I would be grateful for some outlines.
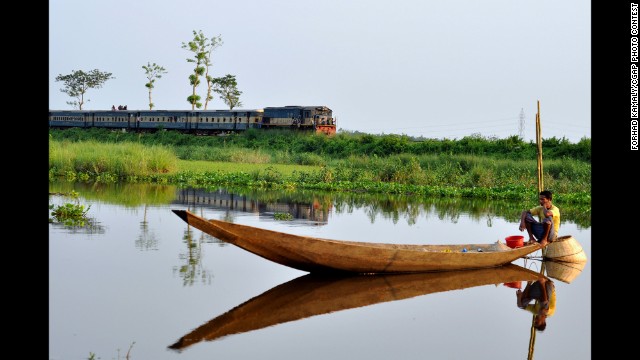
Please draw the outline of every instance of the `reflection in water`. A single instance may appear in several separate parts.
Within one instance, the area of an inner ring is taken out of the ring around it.
[[[144,204],[144,213],[143,220],[140,224],[141,233],[136,240],[135,243],[136,248],[143,250],[158,250],[158,241],[154,232],[149,230],[147,219],[147,211],[148,205]]]
[[[381,303],[405,299],[428,294],[486,285],[522,281],[536,281],[540,274],[516,265],[511,264],[501,267],[475,270],[453,271],[429,273],[353,276],[340,276],[336,277],[308,274],[277,286],[218,316],[185,335],[168,348],[180,350],[201,341],[211,341],[229,335],[242,333],[323,314]]]
[[[175,186],[148,184],[92,184],[77,182],[56,181],[49,184],[49,192],[67,192],[74,190],[87,199],[96,200],[128,206],[180,204],[189,207],[197,205],[212,208],[254,213],[266,217],[278,212],[288,212],[296,219],[307,220],[316,224],[325,224],[331,211],[348,213],[360,208],[364,208],[372,223],[379,217],[390,219],[395,223],[404,217],[409,225],[413,225],[420,216],[434,214],[440,219],[455,222],[464,214],[477,221],[485,219],[490,227],[496,216],[514,223],[518,221],[522,210],[530,206],[530,201],[519,202],[498,200],[436,197],[430,198],[403,195],[338,192],[333,193],[303,190],[268,190],[240,188],[190,189],[179,189]],[[587,228],[591,227],[591,215],[590,206],[578,206],[570,204],[562,204],[560,194],[556,203],[562,206],[563,221],[573,222],[582,227]]]
[[[87,235],[104,234],[105,232],[105,228],[93,218],[89,218],[87,223],[83,226],[67,226],[61,223],[51,223],[50,225],[54,227],[61,228],[65,230],[65,232],[72,234],[89,234]]]
[[[273,218],[275,213],[289,213],[294,219],[307,220],[315,224],[326,224],[331,206],[331,202],[325,202],[323,206],[317,197],[300,200],[295,196],[291,196],[291,192],[275,192],[278,196],[273,196],[274,192],[271,192],[268,197],[264,197],[258,196],[254,193],[240,193],[230,192],[224,189],[220,189],[213,191],[189,188],[178,191],[176,199],[171,203],[176,204],[185,205],[188,207],[201,207],[211,209],[253,213],[265,217]]]
[[[533,313],[533,327],[539,331],[544,331],[546,327],[546,319],[555,313],[556,301],[555,285],[552,280],[540,276],[536,281],[529,281],[523,290],[516,290],[517,300],[517,307]]]
[[[119,183],[101,183],[99,182],[93,183],[60,181],[49,182],[49,192],[69,193],[73,189],[83,197],[90,200],[97,200],[129,207],[136,207],[144,205],[165,205],[170,203],[176,196],[176,187],[169,185],[145,184]]]
[[[547,260],[543,263],[545,263],[545,268],[547,276],[555,279],[559,280],[568,284],[572,282],[576,278],[580,275],[586,264],[586,261],[578,262],[565,262],[559,261]]]
[[[177,270],[180,276],[183,280],[183,286],[192,286],[198,278],[203,284],[211,284],[211,279],[213,276],[202,264],[202,245],[205,241],[205,235],[201,232],[202,235],[196,240],[193,239],[193,233],[190,226],[188,226],[183,236],[183,241],[187,246],[187,252],[179,255],[179,258],[185,262],[184,264],[178,267],[174,267],[174,274]]]

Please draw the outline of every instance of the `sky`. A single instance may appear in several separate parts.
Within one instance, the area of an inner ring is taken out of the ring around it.
[[[229,74],[236,75],[243,109],[258,109],[270,106],[301,105],[324,105],[332,109],[339,131],[355,131],[373,134],[402,134],[416,137],[458,139],[468,136],[504,138],[519,134],[526,141],[535,140],[535,119],[539,100],[542,138],[565,138],[574,143],[585,137],[591,138],[591,10],[589,2],[574,0],[557,1],[471,0],[394,0],[193,0],[187,1],[161,0],[55,0],[49,2],[49,108],[57,110],[74,108],[65,102],[75,100],[60,91],[64,83],[55,81],[56,76],[71,74],[74,70],[111,72],[113,77],[100,88],[86,91],[84,110],[103,110],[127,104],[129,110],[148,109],[147,79],[142,65],[155,62],[168,72],[156,81],[152,94],[155,109],[191,110],[187,98],[191,93],[189,78],[194,66],[186,60],[193,54],[182,48],[182,43],[193,40],[193,31],[201,30],[209,38],[220,35],[224,44],[213,51],[210,72],[215,78]],[[229,109],[216,95],[207,109]],[[207,86],[201,84],[197,91],[204,98]]]

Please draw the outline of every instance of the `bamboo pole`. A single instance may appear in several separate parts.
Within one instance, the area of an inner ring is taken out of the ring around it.
[[[534,314],[532,317],[532,322],[530,332],[530,337],[527,360],[533,360],[533,358],[536,336],[536,331],[534,326],[535,324],[535,319],[536,315]],[[544,276],[545,272],[545,263],[543,260],[541,263],[540,275]],[[540,300],[536,300],[536,305],[539,301]]]
[[[538,192],[544,191],[543,172],[542,147],[541,123],[540,110],[540,102],[538,99],[537,104],[538,111],[536,115],[536,130],[537,154],[538,184]]]
[[[542,145],[541,125],[540,114],[540,102],[538,99],[537,103],[536,124],[536,132],[537,154],[537,166],[538,188],[538,194],[544,190],[543,175]],[[534,314],[532,318],[532,322],[530,332],[530,337],[527,360],[533,360],[534,349],[536,336],[536,331],[534,326],[535,320],[536,315]],[[544,276],[544,261],[542,261],[540,274]],[[546,248],[542,250],[543,259],[546,254]],[[536,304],[537,302],[540,300],[536,300]]]

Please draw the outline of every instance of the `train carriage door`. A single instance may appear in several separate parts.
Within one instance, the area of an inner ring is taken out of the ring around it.
[[[305,110],[304,112],[303,119],[303,124],[306,125],[310,125],[310,122],[311,114],[309,110]]]

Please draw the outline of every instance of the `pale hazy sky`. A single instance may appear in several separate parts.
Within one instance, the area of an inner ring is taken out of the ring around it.
[[[212,76],[236,75],[244,109],[291,105],[325,105],[333,110],[340,130],[457,139],[474,134],[503,138],[519,134],[520,114],[524,109],[524,138],[528,141],[535,137],[536,103],[540,100],[543,137],[565,137],[573,143],[591,135],[591,11],[589,2],[574,0],[552,1],[486,0],[436,1],[408,0],[193,0],[185,1],[163,0],[49,0],[49,109],[72,109],[65,101],[74,100],[60,91],[63,83],[54,81],[56,76],[78,70],[98,69],[112,73],[115,78],[106,82],[102,88],[88,90],[84,109],[110,109],[112,105],[128,105],[128,109],[148,109],[147,79],[141,66],[154,61],[169,72],[156,81],[153,97],[157,109],[192,109],[186,98],[191,92],[188,77],[194,67],[185,60],[192,55],[180,46],[193,38],[192,30],[202,30],[206,36],[221,35],[224,44],[213,52]],[[226,109],[226,105],[216,96],[208,109]],[[200,85],[199,92],[203,98],[207,87]]]

